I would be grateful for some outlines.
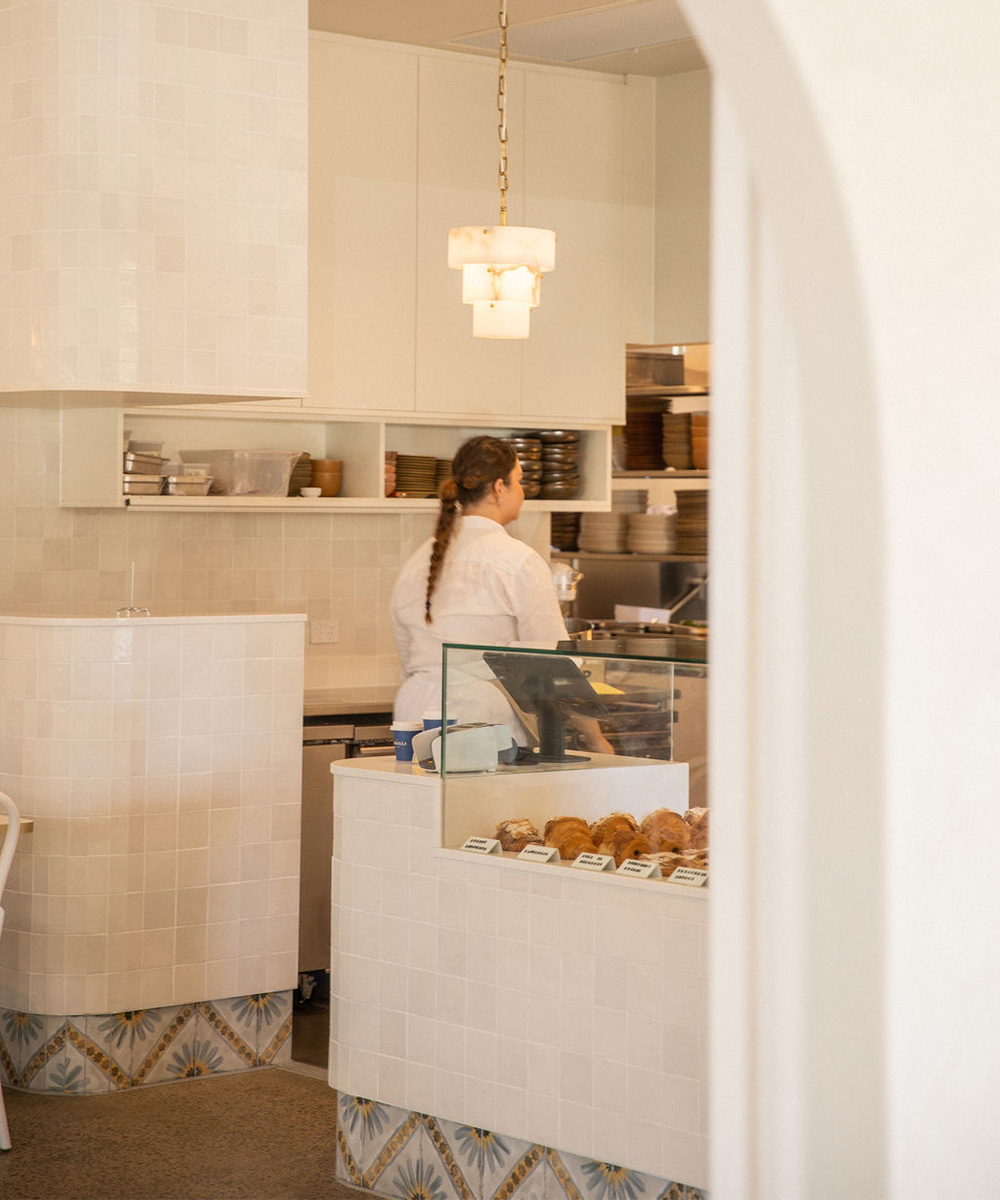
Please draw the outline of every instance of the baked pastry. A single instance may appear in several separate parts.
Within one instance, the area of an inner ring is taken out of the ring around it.
[[[651,845],[647,836],[637,830],[630,829],[626,826],[613,829],[598,846],[600,853],[613,856],[616,866],[620,866],[626,859],[638,857],[651,851]]]
[[[601,845],[613,831],[620,829],[626,829],[634,833],[639,833],[639,825],[631,814],[619,812],[614,812],[597,820],[590,825],[590,832],[592,839],[597,845]]]
[[[564,835],[567,830],[576,829],[590,837],[590,825],[580,817],[570,816],[557,816],[548,820],[545,826],[543,836],[547,845],[551,834]]]
[[[533,844],[542,845],[543,841],[536,827],[526,818],[504,820],[498,824],[494,833],[494,837],[499,840],[502,851],[521,851],[527,846]]]
[[[641,855],[642,861],[654,861],[659,865],[662,879],[669,878],[678,867],[691,865],[681,853],[669,852],[654,852]]]
[[[648,837],[653,852],[674,852],[687,849],[690,843],[690,827],[679,813],[662,807],[645,817],[640,826],[641,832]]]
[[[709,844],[709,810],[707,806],[688,809],[684,816],[684,820],[690,828],[689,843],[692,849],[705,849]]]
[[[544,845],[557,847],[561,859],[575,859],[580,853],[596,853],[597,849],[591,838],[588,824],[579,817],[556,817],[547,822],[545,829]]]

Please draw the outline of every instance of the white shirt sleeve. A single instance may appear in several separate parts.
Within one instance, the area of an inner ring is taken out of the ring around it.
[[[536,553],[532,552],[512,580],[513,593],[511,600],[517,620],[517,641],[522,642],[553,643],[567,638],[566,628],[550,573],[543,559]]]

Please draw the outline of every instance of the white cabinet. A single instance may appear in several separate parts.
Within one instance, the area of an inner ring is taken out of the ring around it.
[[[472,338],[472,308],[461,303],[461,273],[447,267],[447,232],[452,226],[499,224],[496,64],[487,59],[461,59],[450,57],[422,57],[420,73],[419,206],[416,406],[418,411],[516,415],[522,413],[522,342]],[[511,71],[508,77],[509,169],[513,192],[523,191],[522,154],[523,74]],[[513,199],[510,224],[521,223],[518,201]]]
[[[472,338],[470,309],[462,304],[460,274],[447,268],[447,231],[455,225],[499,224],[496,62],[489,59],[314,33],[311,59],[310,222],[310,406],[500,421],[556,417],[605,422],[621,421],[624,411],[624,351],[623,306],[626,210],[625,144],[637,102],[626,104],[623,78],[513,63],[507,71],[509,222],[554,228],[558,241],[556,268],[543,282],[541,307],[532,315],[532,335],[525,343]]]
[[[620,80],[533,71],[525,75],[526,178],[525,224],[555,229],[557,236],[556,270],[543,281],[541,306],[532,316],[533,335],[524,345],[524,412],[545,411],[609,421],[624,420],[625,342],[622,317],[623,295],[624,221],[623,123],[625,90]]]
[[[310,46],[309,394],[306,406],[360,410],[414,408],[414,369],[416,248],[417,56],[357,40],[312,38]]]
[[[436,509],[438,500],[384,497],[384,451],[450,458],[465,439],[476,434],[502,435],[523,428],[553,428],[553,421],[532,425],[487,418],[459,424],[446,418],[380,417],[304,409],[230,409],[221,414],[214,406],[188,406],[165,409],[66,409],[61,413],[60,504],[67,507],[122,507],[223,512],[265,510],[343,512],[398,512]],[[287,450],[343,461],[342,487],[337,497],[312,500],[285,496],[128,496],[121,494],[122,448],[126,428],[134,441],[163,442],[163,452],[172,459],[182,450],[257,449]],[[527,500],[526,512],[603,510],[610,506],[610,428],[593,422],[563,422],[559,426],[580,431],[582,485],[577,499],[567,500]]]

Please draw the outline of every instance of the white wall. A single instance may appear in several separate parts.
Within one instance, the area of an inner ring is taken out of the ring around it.
[[[1000,170],[1000,30],[992,10],[968,0],[949,7],[872,5],[703,0],[688,11],[728,106],[750,170],[744,193],[726,196],[718,215],[745,223],[742,253],[717,271],[717,311],[742,309],[759,324],[742,348],[738,323],[716,339],[719,384],[753,400],[742,451],[729,447],[752,492],[734,535],[717,525],[714,552],[716,654],[742,621],[745,679],[762,681],[758,705],[717,714],[714,774],[736,792],[718,803],[749,804],[756,846],[713,846],[718,877],[732,871],[738,887],[715,895],[716,1033],[746,1052],[743,1076],[718,1060],[712,1192],[716,1196],[996,1196],[996,1139],[990,1116],[1000,1109],[1000,939],[996,937],[1000,691],[1000,546],[996,456],[1000,441],[1000,371],[994,345],[1000,266],[994,189]],[[793,422],[785,431],[803,471],[782,499],[798,511],[806,537],[771,555],[775,493],[750,465],[781,398],[769,398],[762,344],[773,355],[783,342],[793,374],[781,384]],[[781,877],[755,869],[749,855],[768,846]],[[741,953],[725,955],[724,935],[746,931]],[[780,1063],[781,1091],[762,1087]]]

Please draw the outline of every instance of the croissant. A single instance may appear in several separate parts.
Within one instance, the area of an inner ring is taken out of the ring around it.
[[[653,852],[673,852],[687,849],[690,843],[690,827],[679,813],[662,807],[645,817],[640,826],[641,832],[648,836]]]
[[[639,825],[631,814],[619,812],[614,812],[592,823],[590,827],[590,833],[593,841],[600,846],[614,830],[627,829],[633,833],[639,833]]]
[[[526,818],[502,820],[497,826],[494,835],[499,841],[503,851],[520,851],[530,844],[542,844],[542,839],[536,827]]]
[[[638,857],[651,851],[651,845],[647,836],[643,833],[626,828],[619,828],[608,834],[599,846],[599,853],[613,855],[617,867],[621,865],[626,859]]]
[[[562,816],[550,819],[545,826],[544,845],[557,847],[561,859],[573,859],[583,852],[596,853],[597,849],[591,838],[588,824],[582,818]]]
[[[558,816],[550,819],[544,827],[544,837],[546,844],[550,844],[549,839],[551,835],[564,836],[566,831],[570,829],[576,829],[590,838],[590,828],[587,822],[581,818],[573,816]]]
[[[555,846],[558,850],[561,859],[571,860],[583,853],[598,853],[597,848],[590,838],[589,833],[581,833],[575,830],[568,830],[563,837],[554,838],[550,835],[546,840],[545,845]]]
[[[709,843],[709,810],[706,806],[688,809],[684,816],[684,820],[690,827],[689,844],[692,849],[705,849]]]

